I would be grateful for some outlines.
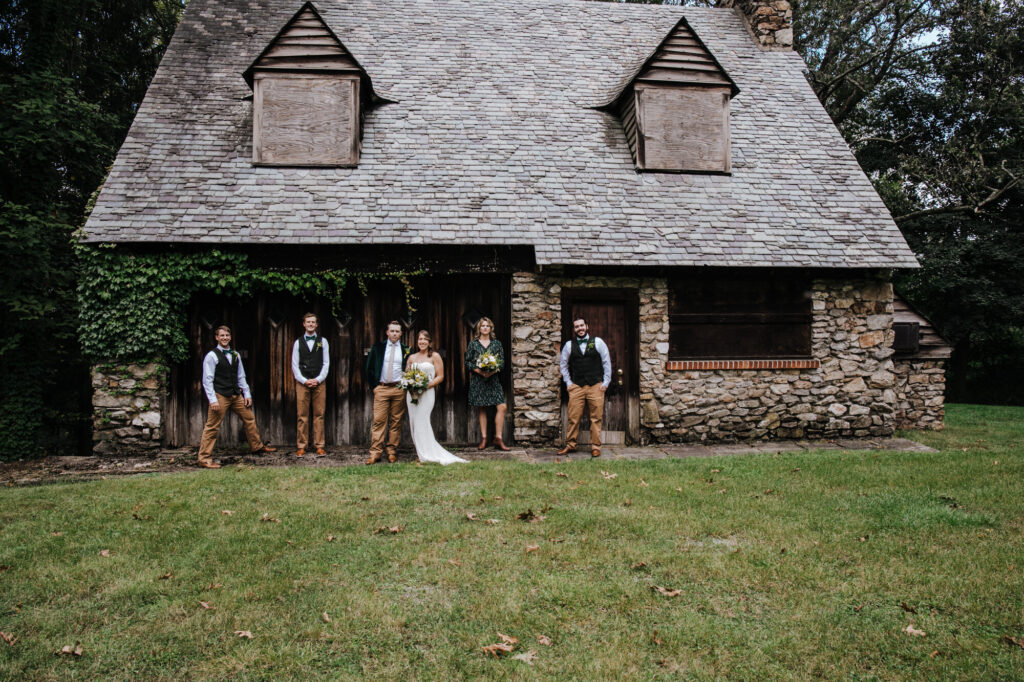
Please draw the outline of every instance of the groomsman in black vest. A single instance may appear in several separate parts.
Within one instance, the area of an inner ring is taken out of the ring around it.
[[[560,370],[569,394],[566,445],[558,454],[565,455],[575,451],[581,418],[585,407],[589,407],[590,425],[590,445],[592,457],[598,457],[601,453],[601,430],[605,392],[610,383],[612,371],[609,351],[603,340],[589,335],[588,326],[583,318],[573,320],[574,338],[566,342],[561,352]]]
[[[325,454],[324,448],[325,444],[324,419],[327,390],[324,383],[329,371],[329,349],[327,340],[318,334],[318,316],[311,312],[304,315],[303,320],[304,336],[293,343],[291,366],[296,381],[297,417],[297,444],[296,457],[303,457],[307,448],[309,431],[309,412],[312,403],[313,421],[313,438],[316,455],[321,456]]]
[[[253,454],[276,452],[276,448],[265,445],[260,438],[251,409],[252,401],[240,355],[231,348],[231,332],[229,327],[222,325],[217,328],[215,334],[218,346],[204,357],[202,384],[210,404],[207,421],[202,434],[198,455],[198,465],[207,468],[220,468],[220,464],[213,462],[212,453],[221,424],[229,409],[235,412],[242,420],[248,442]]]

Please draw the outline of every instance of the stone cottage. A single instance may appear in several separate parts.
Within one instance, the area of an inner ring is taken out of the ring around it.
[[[474,321],[487,314],[512,356],[504,384],[510,407],[505,437],[521,444],[555,444],[566,411],[556,356],[577,315],[610,345],[615,373],[606,408],[607,443],[890,435],[898,425],[894,351],[892,269],[918,267],[914,255],[803,76],[804,63],[793,49],[787,0],[736,2],[736,7],[696,8],[555,0],[325,0],[303,4],[294,0],[191,0],[85,227],[85,243],[114,244],[125,252],[218,249],[241,253],[269,268],[341,268],[365,272],[414,270],[415,311],[404,305],[400,286],[384,281],[348,292],[341,308],[269,294],[235,302],[199,295],[188,310],[191,358],[162,374],[140,366],[96,367],[97,450],[196,444],[206,408],[199,386],[199,363],[217,323],[231,323],[252,380],[260,429],[281,443],[294,435],[294,390],[285,357],[306,308],[318,309],[333,352],[328,444],[366,442],[369,397],[357,367],[389,318],[401,318],[410,340],[419,328],[431,329],[450,370],[434,418],[438,438],[455,443],[476,440],[461,360]],[[149,382],[146,400],[118,398],[124,382]]]

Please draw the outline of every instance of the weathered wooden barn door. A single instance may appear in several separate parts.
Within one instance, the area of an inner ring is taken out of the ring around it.
[[[331,367],[327,381],[326,438],[328,445],[368,443],[373,401],[362,371],[371,344],[384,338],[384,328],[390,319],[400,319],[405,330],[403,341],[412,346],[419,329],[428,329],[445,361],[446,378],[439,391],[432,421],[439,441],[464,444],[479,439],[475,409],[467,405],[468,376],[463,363],[464,352],[472,334],[472,324],[483,314],[495,320],[498,336],[507,349],[510,345],[510,281],[507,275],[477,274],[467,275],[420,276],[413,281],[415,312],[406,311],[404,286],[397,282],[371,280],[365,296],[354,283],[346,290],[343,302],[335,311],[327,300],[302,300],[282,295],[260,295],[243,302],[203,295],[191,303],[187,331],[190,348],[189,358],[171,369],[171,393],[166,410],[166,445],[173,447],[198,444],[208,408],[201,386],[201,358],[214,346],[213,335],[216,325],[227,324],[232,328],[235,346],[242,356],[253,393],[257,422],[264,440],[287,447],[295,446],[295,384],[290,365],[292,344],[300,332],[302,315],[309,310],[320,315],[320,330],[330,345]],[[231,415],[222,427],[218,444],[229,445],[245,443],[240,421]],[[510,371],[503,376],[506,395],[511,395]],[[512,413],[507,415],[505,437],[511,438]],[[411,444],[406,424],[403,444]]]
[[[563,342],[573,337],[572,321],[581,317],[586,320],[591,335],[602,338],[608,346],[612,365],[612,381],[606,393],[602,430],[602,441],[608,444],[634,442],[638,439],[639,415],[639,363],[637,291],[630,289],[564,289],[562,303],[562,326]],[[580,428],[579,441],[582,445],[589,443],[589,418],[585,413]],[[563,389],[563,407],[562,412],[563,432],[567,417],[567,397]]]

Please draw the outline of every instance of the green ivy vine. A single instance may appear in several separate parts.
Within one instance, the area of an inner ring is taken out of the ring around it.
[[[247,254],[214,250],[191,253],[131,253],[112,244],[93,245],[78,243],[76,247],[80,269],[78,296],[80,311],[80,338],[84,354],[94,361],[146,362],[150,361],[177,362],[187,357],[186,314],[191,297],[199,293],[245,298],[261,292],[290,294],[302,297],[322,297],[330,302],[335,313],[340,309],[346,285],[353,280],[365,296],[368,281],[374,279],[394,279],[403,284],[408,308],[413,311],[414,296],[410,277],[418,272],[354,273],[341,269],[306,272],[268,269],[250,265]]]

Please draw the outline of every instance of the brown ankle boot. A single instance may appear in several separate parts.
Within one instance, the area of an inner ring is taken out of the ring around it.
[[[503,439],[499,436],[495,436],[493,442],[496,447],[503,451],[508,451],[511,449],[503,443]]]
[[[486,449],[487,445],[487,433],[483,433],[481,439],[481,440],[477,447],[478,450],[482,450]]]

